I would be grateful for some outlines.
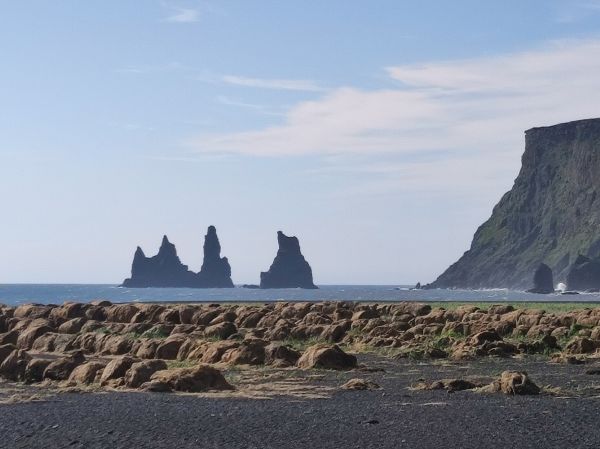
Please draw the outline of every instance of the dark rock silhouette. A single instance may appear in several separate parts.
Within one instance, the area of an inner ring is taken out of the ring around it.
[[[591,259],[580,254],[571,268],[567,278],[567,287],[569,290],[584,291],[597,291],[600,287],[600,258]]]
[[[289,237],[278,231],[277,235],[279,248],[276,256],[269,270],[260,274],[261,281],[259,287],[264,289],[273,288],[297,288],[314,289],[318,288],[313,283],[312,271],[310,266],[301,253],[299,242],[297,237]]]
[[[554,287],[553,274],[551,269],[547,264],[541,263],[536,270],[534,274],[533,284],[534,284],[533,288],[527,291],[531,293],[544,294],[554,293]]]
[[[132,273],[131,278],[125,279],[122,286],[131,288],[156,287],[216,288],[234,287],[231,277],[231,270],[227,258],[220,258],[220,244],[214,226],[210,226],[205,238],[204,249],[204,260],[201,271],[197,274],[189,270],[187,265],[183,264],[177,255],[175,245],[171,243],[165,234],[158,254],[152,257],[146,257],[142,249],[138,247],[135,253],[132,265]]]
[[[209,226],[205,239],[204,246],[204,258],[202,267],[198,275],[198,280],[201,287],[210,288],[233,288],[234,286],[231,277],[231,269],[227,257],[220,258],[221,247],[216,232],[215,226]]]
[[[135,253],[132,268],[132,276],[123,282],[123,287],[194,287],[196,280],[196,276],[193,272],[189,271],[187,265],[182,264],[177,254],[176,249],[174,244],[170,243],[166,235],[163,238],[161,246],[157,254],[151,258],[146,257],[142,249],[138,247]]]
[[[429,288],[508,288],[525,289],[531,287],[531,274],[542,259],[552,269],[555,280],[564,281],[578,254],[584,254],[592,259],[600,256],[600,210],[598,206],[600,188],[600,119],[590,119],[531,129],[525,132],[525,149],[522,159],[522,166],[511,190],[505,194],[494,208],[490,218],[476,230],[470,249],[459,260],[448,268]],[[569,288],[591,287],[599,284],[589,283],[581,284],[576,280]]]

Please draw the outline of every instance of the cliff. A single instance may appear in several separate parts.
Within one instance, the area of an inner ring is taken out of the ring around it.
[[[301,253],[299,242],[297,237],[288,237],[280,231],[277,233],[279,249],[276,256],[268,272],[262,272],[260,275],[260,288],[297,288],[314,289],[318,288],[313,283],[312,271],[310,266]]]
[[[588,119],[553,126],[529,129],[525,134],[525,151],[522,157],[522,167],[511,189],[494,208],[491,217],[476,230],[470,249],[431,284],[429,288],[486,288],[503,287],[524,289],[531,287],[532,274],[540,263],[545,263],[553,270],[555,281],[564,282],[572,265],[580,254],[594,258],[600,256],[600,209],[597,196],[600,189],[600,119]]]

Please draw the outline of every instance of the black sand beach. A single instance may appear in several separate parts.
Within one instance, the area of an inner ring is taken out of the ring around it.
[[[397,448],[488,448],[507,447],[530,448],[594,448],[600,446],[600,434],[597,423],[597,410],[600,405],[597,377],[584,373],[591,366],[551,364],[536,358],[502,360],[489,358],[467,363],[431,362],[413,362],[405,359],[395,360],[372,355],[360,355],[359,362],[369,368],[340,372],[321,370],[316,374],[304,373],[307,389],[286,392],[276,387],[299,375],[298,369],[263,371],[264,381],[244,384],[242,372],[229,372],[241,385],[238,392],[227,394],[167,394],[140,392],[55,393],[41,394],[45,387],[17,386],[22,393],[35,392],[44,400],[0,405],[2,448],[200,448]],[[469,391],[447,392],[443,390],[425,391],[410,389],[421,380],[431,381],[446,378],[492,379],[505,369],[527,370],[538,385],[545,387],[539,396],[510,396]],[[383,389],[371,391],[344,391],[339,388],[346,380],[358,377],[376,381]],[[262,387],[267,400],[255,395]],[[321,397],[303,397],[309,390]],[[11,384],[3,384],[4,399]]]

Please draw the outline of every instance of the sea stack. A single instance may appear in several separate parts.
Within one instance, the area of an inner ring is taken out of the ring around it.
[[[202,266],[198,276],[198,281],[200,286],[206,288],[233,288],[234,286],[231,277],[231,269],[227,257],[220,257],[221,248],[219,240],[214,226],[209,226],[204,243],[204,257]]]
[[[527,291],[531,293],[544,294],[554,293],[554,287],[553,274],[551,269],[547,264],[541,263],[536,270],[534,274],[533,284],[534,284],[533,288]]]
[[[200,273],[195,273],[188,270],[188,266],[181,263],[174,244],[170,243],[166,235],[164,237],[158,254],[150,258],[146,257],[142,249],[138,247],[134,255],[131,278],[125,279],[122,285],[129,288],[159,287],[206,288],[229,288],[234,287],[231,277],[231,268],[226,257],[220,258],[221,247],[214,226],[210,226],[205,237],[204,248],[204,260]]]
[[[598,291],[600,288],[600,258],[591,259],[591,258],[579,255],[571,268],[567,278],[567,287],[569,290],[582,291]]]
[[[155,256],[148,258],[140,247],[136,249],[132,266],[132,273],[131,278],[126,279],[123,283],[123,287],[193,287],[196,282],[196,274],[188,270],[188,266],[181,263],[176,250],[175,245],[171,243],[165,234],[159,250]]]
[[[522,159],[522,166],[512,188],[494,208],[490,218],[476,230],[470,249],[432,283],[427,287],[440,288],[503,288],[526,289],[530,287],[531,276],[541,259],[550,267],[556,280],[563,283],[579,254],[585,254],[590,260],[600,256],[600,175],[600,119],[590,119],[531,129],[525,132],[525,149]],[[600,277],[596,284],[580,283],[574,271],[569,289],[585,287],[596,288],[600,282]]]
[[[282,233],[284,232],[278,231],[277,235],[279,248],[276,256],[269,270],[260,274],[260,288],[264,289],[275,288],[295,288],[314,289],[318,288],[313,283],[312,271],[310,266],[301,253],[298,238],[294,236],[289,237]]]

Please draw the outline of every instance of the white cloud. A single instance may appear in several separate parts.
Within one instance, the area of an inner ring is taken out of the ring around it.
[[[179,23],[193,23],[198,22],[199,18],[199,14],[198,10],[189,8],[173,8],[175,12],[164,20],[168,22]]]
[[[476,194],[497,196],[508,187],[517,172],[524,143],[523,131],[529,128],[600,116],[600,39],[555,42],[534,50],[500,56],[412,65],[393,66],[386,69],[392,83],[397,83],[397,87],[374,90],[340,87],[327,92],[315,100],[301,102],[289,108],[280,123],[255,130],[197,137],[188,142],[194,151],[261,156],[295,156],[314,155],[322,157],[324,166],[346,164],[377,189],[423,191],[432,189],[449,194],[476,188]],[[373,164],[384,159],[390,163],[385,172],[373,173]],[[418,155],[436,155],[418,162]],[[356,190],[369,191],[363,183]],[[335,163],[326,162],[334,155]]]
[[[324,91],[325,89],[317,85],[314,81],[308,80],[278,79],[261,79],[230,75],[222,76],[222,81],[228,84],[239,86],[266,89],[282,90],[303,91]]]
[[[386,72],[401,85],[393,89],[365,90],[349,87],[340,87],[327,93],[317,100],[301,102],[287,110],[284,123],[253,131],[201,137],[192,142],[199,151],[236,153],[269,156],[316,154],[414,153],[426,150],[475,150],[490,153],[498,150],[513,149],[521,150],[522,133],[527,128],[600,115],[600,40],[556,42],[543,49],[502,56],[465,60],[389,67]]]

